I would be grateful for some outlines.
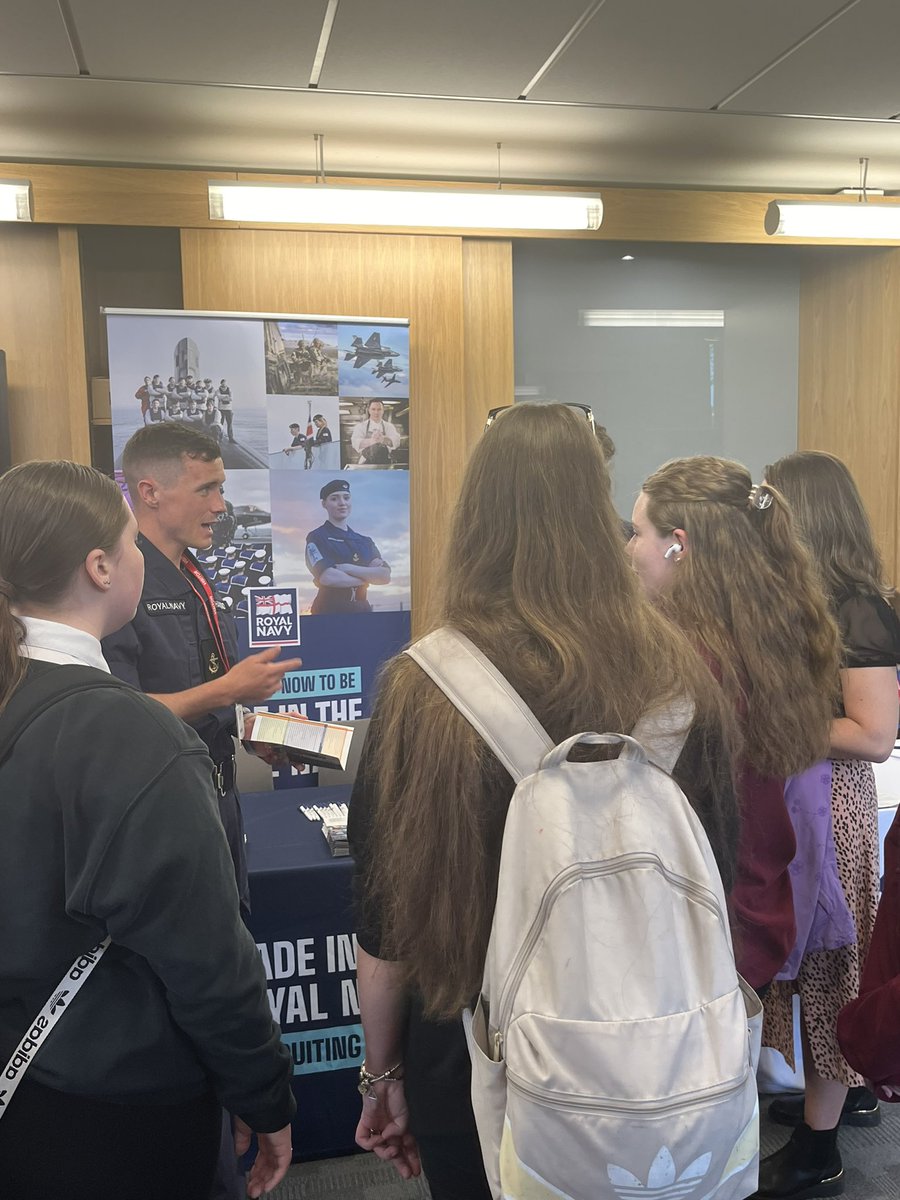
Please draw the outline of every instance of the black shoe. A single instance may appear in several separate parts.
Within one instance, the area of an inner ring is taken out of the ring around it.
[[[842,1110],[840,1125],[874,1127],[881,1123],[881,1114],[878,1100],[870,1090],[862,1086],[850,1088]],[[768,1117],[775,1123],[790,1127],[796,1127],[804,1120],[804,1096],[776,1099],[771,1104],[768,1110]]]
[[[805,1123],[801,1123],[794,1131],[788,1143],[778,1151],[760,1162],[758,1190],[751,1200],[810,1200],[841,1195],[844,1190],[843,1166],[837,1144],[837,1128],[824,1131],[813,1131]]]

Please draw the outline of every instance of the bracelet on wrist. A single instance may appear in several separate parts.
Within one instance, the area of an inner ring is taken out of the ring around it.
[[[372,1074],[367,1070],[365,1061],[360,1067],[358,1089],[359,1093],[365,1097],[374,1097],[373,1089],[374,1085],[381,1082],[396,1081],[402,1079],[402,1061],[380,1074]]]

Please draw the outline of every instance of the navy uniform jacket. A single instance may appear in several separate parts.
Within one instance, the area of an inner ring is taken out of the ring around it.
[[[316,582],[318,591],[310,610],[314,614],[345,612],[350,613],[372,612],[372,608],[367,599],[368,584],[361,583],[356,587],[333,587],[320,584],[318,580],[325,569],[347,563],[369,566],[374,559],[381,557],[377,547],[372,539],[351,529],[343,530],[328,521],[306,535],[306,563]]]
[[[145,578],[141,599],[134,620],[102,642],[103,654],[113,674],[147,694],[179,693],[216,677],[207,670],[211,653],[215,653],[212,638],[201,604],[183,573],[141,534],[137,540],[145,559]],[[190,723],[204,742],[215,765],[222,765],[222,787],[217,788],[220,813],[232,856],[242,905],[247,906],[247,875],[242,817],[234,777],[234,744],[232,738],[236,731],[235,710],[232,706],[211,711]],[[238,658],[237,636],[232,616],[219,607],[219,623],[226,651],[232,665]]]

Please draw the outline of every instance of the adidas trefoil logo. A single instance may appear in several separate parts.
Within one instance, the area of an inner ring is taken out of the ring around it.
[[[610,1182],[617,1196],[624,1200],[684,1200],[703,1180],[709,1171],[712,1155],[706,1153],[697,1158],[678,1175],[670,1150],[663,1145],[651,1166],[645,1184],[628,1170],[608,1163],[607,1171]]]
[[[52,1000],[50,1011],[51,1015],[55,1015],[57,1008],[61,1008],[66,1006],[65,997],[69,994],[68,990],[61,990],[55,994]]]

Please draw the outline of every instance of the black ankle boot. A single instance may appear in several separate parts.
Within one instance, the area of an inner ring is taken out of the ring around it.
[[[837,1145],[837,1128],[823,1131],[813,1130],[802,1122],[795,1130],[789,1142],[781,1149],[761,1161],[759,1172],[759,1187],[755,1196],[761,1200],[814,1200],[814,1198],[839,1196],[844,1191],[843,1168]]]
[[[873,1127],[882,1123],[878,1099],[867,1087],[851,1087],[842,1109],[840,1124],[845,1125]],[[778,1124],[795,1127],[803,1121],[805,1096],[780,1097],[772,1101],[768,1110],[768,1119]]]

